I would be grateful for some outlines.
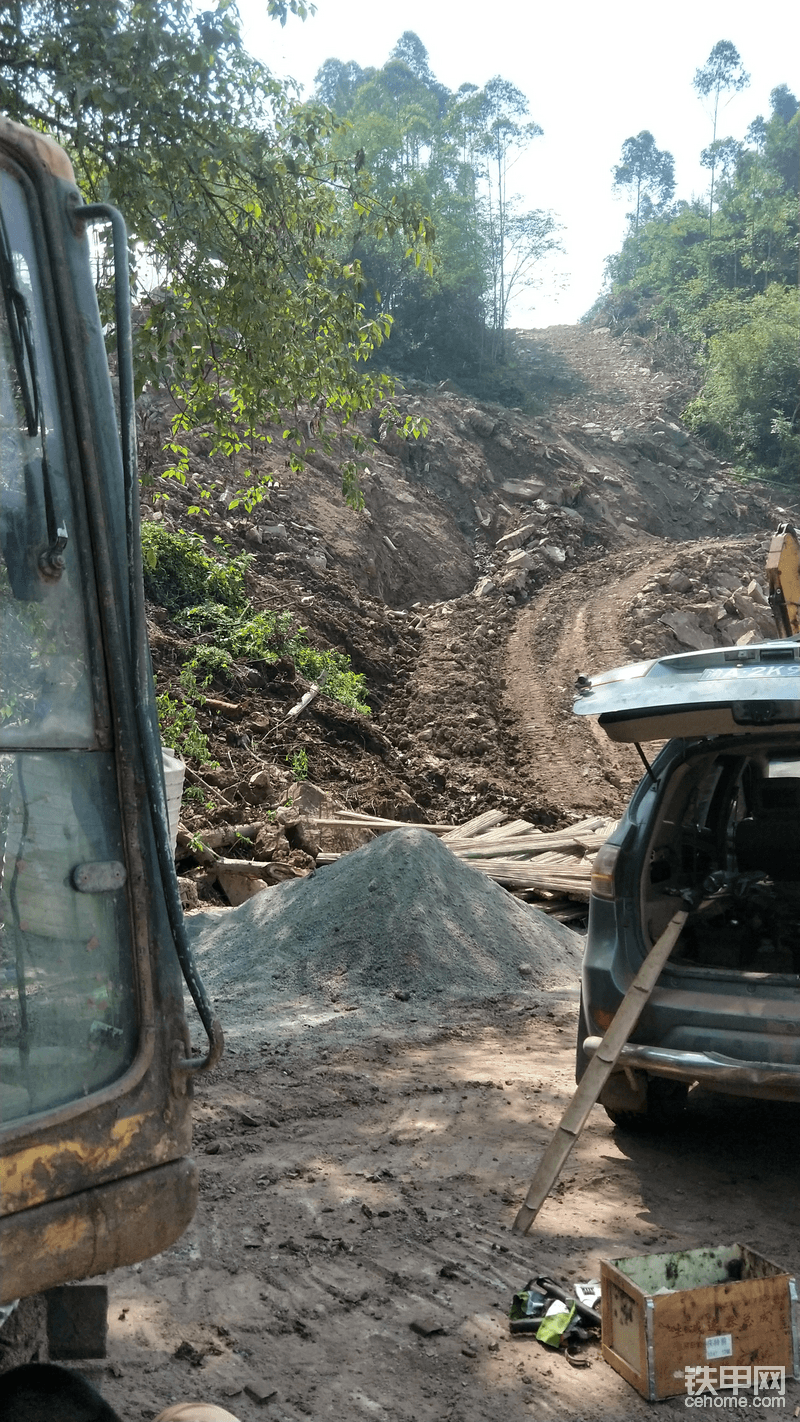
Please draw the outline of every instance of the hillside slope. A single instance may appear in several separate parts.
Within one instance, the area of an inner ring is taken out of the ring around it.
[[[340,452],[310,454],[305,472],[291,475],[275,440],[254,462],[277,479],[269,499],[246,518],[228,508],[236,471],[226,459],[205,460],[202,439],[193,440],[190,485],[185,490],[158,477],[162,425],[157,404],[150,410],[144,455],[151,472],[151,515],[169,527],[191,527],[255,556],[247,581],[254,608],[288,609],[314,644],[347,652],[368,683],[369,719],[321,695],[295,722],[282,719],[306,687],[289,664],[238,666],[233,682],[216,682],[198,716],[220,766],[201,776],[224,803],[186,806],[186,822],[192,832],[217,819],[248,821],[254,816],[249,778],[265,765],[278,774],[276,795],[287,787],[299,752],[310,779],[341,803],[397,818],[461,820],[497,805],[541,823],[560,822],[588,810],[618,811],[640,769],[634,754],[602,748],[590,728],[573,725],[569,712],[574,674],[649,653],[732,639],[743,618],[723,600],[762,572],[762,542],[778,520],[796,516],[775,488],[742,484],[682,427],[678,414],[687,394],[678,381],[643,364],[640,347],[618,343],[604,330],[560,327],[516,333],[517,356],[531,368],[540,414],[478,404],[452,389],[405,388],[400,408],[429,422],[425,439],[406,443],[374,421],[364,429],[374,440],[364,478],[366,510],[357,514],[341,501]],[[159,686],[172,688],[193,647],[165,609],[152,607],[151,639]],[[188,517],[192,481],[216,484],[211,513],[202,520]],[[670,627],[658,619],[691,604],[697,611]]]

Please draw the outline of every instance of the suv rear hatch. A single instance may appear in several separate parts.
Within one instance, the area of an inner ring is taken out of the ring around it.
[[[800,643],[796,638],[751,645],[745,648],[723,648],[683,654],[627,665],[591,678],[579,678],[575,713],[596,715],[611,740],[633,742],[648,740],[744,734],[774,726],[783,731],[794,722],[800,731]]]

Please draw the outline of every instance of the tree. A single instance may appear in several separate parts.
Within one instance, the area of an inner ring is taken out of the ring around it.
[[[709,341],[707,375],[702,394],[687,408],[686,419],[696,428],[707,434],[729,454],[743,458],[754,466],[772,465],[780,476],[797,486],[798,456],[800,449],[800,406],[798,402],[798,367],[797,334],[800,313],[797,290],[773,284],[747,304],[728,304],[723,326]]]
[[[386,312],[364,313],[359,264],[342,258],[341,237],[350,213],[365,231],[401,232],[412,247],[430,235],[425,219],[409,197],[376,203],[368,177],[359,162],[335,163],[330,149],[336,121],[324,108],[296,106],[289,92],[245,52],[233,0],[215,0],[203,12],[184,0],[19,0],[13,25],[0,27],[0,104],[13,116],[46,128],[67,148],[86,197],[111,201],[126,212],[139,277],[157,272],[157,286],[143,296],[135,353],[137,381],[167,384],[175,402],[173,448],[179,477],[188,459],[180,434],[193,426],[211,426],[213,447],[232,455],[265,437],[263,425],[281,421],[294,450],[301,449],[300,426],[284,413],[315,405],[323,431],[331,419],[345,426],[362,410],[390,397],[391,385],[364,362],[390,329]],[[104,285],[99,292],[103,313],[112,319],[111,292]],[[270,8],[281,18],[288,7],[275,1]],[[290,0],[288,8],[302,12],[301,0]],[[260,496],[250,480],[248,498]]]
[[[512,203],[508,209],[505,231],[506,242],[505,263],[506,274],[504,299],[505,303],[501,311],[501,324],[505,324],[507,307],[514,293],[536,284],[535,269],[548,253],[562,249],[555,234],[560,229],[551,212],[534,210],[519,214]]]
[[[718,118],[722,95],[726,93],[730,96],[745,89],[749,85],[750,77],[744,69],[739,53],[731,42],[722,39],[713,47],[705,65],[696,71],[692,85],[700,97],[711,101],[712,123],[712,144],[706,151],[709,155],[710,179],[709,206],[709,246],[708,261],[710,278],[713,211],[716,159],[715,154]]]
[[[356,231],[353,248],[369,285],[374,283],[394,320],[392,338],[380,358],[400,369],[430,378],[454,375],[463,383],[473,377],[486,387],[486,370],[503,359],[502,335],[511,296],[533,282],[535,264],[557,246],[555,218],[547,212],[518,213],[507,177],[514,155],[542,130],[527,119],[528,103],[523,93],[497,75],[482,89],[466,83],[453,95],[432,74],[426,49],[414,32],[404,32],[383,68],[365,73],[343,115],[349,126],[334,139],[334,153],[344,155],[358,148],[380,194],[396,193],[399,183],[431,217],[435,228],[434,271],[428,272],[410,260],[401,238],[380,245]],[[344,65],[329,59],[320,71],[318,98],[325,83],[341,93]]]
[[[657,149],[653,135],[647,130],[640,132],[637,136],[626,139],[622,146],[621,161],[613,170],[613,187],[624,188],[630,196],[635,198],[634,227],[634,238],[638,237],[643,196],[649,198],[651,206],[647,216],[656,215],[672,198],[675,190],[674,161],[671,153]]]
[[[490,163],[487,171],[488,189],[488,231],[492,260],[493,284],[493,319],[495,331],[502,334],[508,300],[506,285],[506,261],[507,229],[509,213],[507,182],[509,155],[514,148],[523,149],[535,136],[542,136],[543,130],[534,121],[520,122],[528,112],[528,101],[521,91],[498,75],[486,84],[480,98],[480,112],[484,127],[480,146]]]
[[[320,103],[338,115],[344,115],[350,110],[355,92],[358,88],[373,71],[365,71],[353,61],[345,63],[337,59],[332,58],[325,61],[315,75],[316,95]]]

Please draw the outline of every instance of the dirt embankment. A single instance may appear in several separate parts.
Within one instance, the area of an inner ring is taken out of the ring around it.
[[[193,526],[255,556],[248,584],[254,606],[289,610],[317,644],[347,652],[368,683],[369,720],[321,696],[295,723],[281,718],[306,687],[285,662],[264,677],[263,668],[239,666],[234,680],[211,687],[213,705],[198,712],[221,768],[207,776],[221,800],[211,818],[250,823],[254,816],[248,780],[266,765],[284,777],[299,751],[307,758],[309,778],[340,803],[403,820],[462,819],[498,805],[537,823],[554,824],[590,808],[618,811],[639,764],[625,753],[591,765],[572,746],[568,699],[576,673],[642,655],[645,617],[631,610],[647,581],[681,572],[692,541],[700,538],[711,568],[721,539],[725,576],[758,575],[764,559],[752,543],[786,515],[778,490],[739,483],[681,425],[678,413],[688,393],[679,381],[645,366],[638,347],[620,345],[606,331],[559,327],[516,334],[517,352],[535,374],[538,415],[480,405],[451,390],[409,389],[401,397],[402,408],[429,421],[426,439],[405,443],[376,423],[361,515],[342,504],[337,458],[314,453],[304,474],[291,475],[271,445],[260,459],[278,480],[269,500],[247,518],[228,508],[235,471],[226,460],[204,460],[202,439],[192,441],[190,485],[184,490],[155,478],[152,494],[170,493],[153,511],[166,524]],[[152,608],[153,656],[162,687],[173,686],[192,645],[163,609]],[[217,487],[209,518],[194,521],[185,513],[199,482]],[[701,570],[687,599],[697,606],[720,591],[712,574]],[[663,586],[661,608],[647,595],[651,624],[685,595]],[[157,408],[151,414],[146,455],[155,473],[160,432]],[[694,644],[660,624],[659,651]],[[210,817],[200,806],[186,814],[190,831],[206,828]]]

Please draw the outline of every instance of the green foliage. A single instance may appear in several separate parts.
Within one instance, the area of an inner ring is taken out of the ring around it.
[[[171,474],[185,480],[188,464],[184,432],[203,425],[211,447],[238,459],[237,491],[250,506],[264,492],[248,461],[270,425],[279,423],[295,461],[305,447],[301,413],[319,407],[317,439],[324,446],[361,411],[392,401],[392,383],[366,363],[392,326],[389,311],[364,309],[361,266],[351,255],[353,226],[368,238],[395,237],[422,260],[431,239],[430,223],[412,193],[385,192],[378,200],[364,165],[332,150],[340,125],[321,105],[297,106],[291,84],[281,84],[245,51],[233,0],[211,0],[200,10],[189,0],[28,0],[9,8],[0,29],[0,109],[53,134],[70,154],[79,184],[89,201],[110,201],[123,209],[131,235],[141,319],[135,325],[136,388],[149,383],[168,388],[175,398]],[[98,291],[103,318],[113,326],[113,284],[108,261],[100,263]],[[271,0],[267,10],[283,23],[289,8],[302,17],[312,9],[301,0]]]
[[[254,612],[248,603],[243,601],[233,607],[211,602],[204,602],[179,612],[176,620],[196,636],[213,637],[213,646],[236,660],[272,662],[285,653],[289,654],[290,629],[293,621],[291,614],[266,610]]]
[[[662,211],[673,197],[675,188],[674,161],[671,153],[656,149],[654,137],[649,131],[642,131],[637,136],[626,139],[622,146],[621,163],[613,169],[613,186],[624,188],[630,196],[635,197],[635,211],[632,215],[634,232],[634,237],[638,236],[640,220],[643,216],[651,217]]]
[[[702,393],[687,409],[686,418],[694,427],[711,436],[717,445],[750,467],[771,467],[779,478],[797,481],[798,426],[798,330],[800,326],[800,304],[797,291],[773,285],[749,302],[727,303],[727,325],[711,337],[708,348],[707,374]]]
[[[341,652],[317,649],[309,645],[305,630],[295,626],[291,612],[255,611],[246,602],[237,609],[208,602],[184,610],[176,619],[196,636],[213,637],[213,643],[207,651],[250,663],[272,663],[282,656],[290,658],[305,678],[316,681],[325,676],[325,694],[345,705],[368,716],[369,708],[365,701],[366,683],[364,676],[353,671],[349,657]],[[201,648],[187,667],[194,669],[198,655],[203,656]]]
[[[366,693],[366,682],[364,676],[353,671],[349,658],[344,653],[316,649],[306,644],[304,629],[298,629],[288,646],[295,663],[306,678],[318,682],[325,676],[324,693],[345,706],[366,715],[370,715],[370,709],[364,700]]]
[[[179,702],[167,693],[162,693],[156,696],[156,702],[162,741],[175,748],[176,752],[185,760],[193,760],[200,764],[217,764],[212,758],[207,738],[199,727],[196,716],[196,706],[190,698]]]
[[[502,336],[512,295],[536,281],[537,266],[557,245],[555,220],[550,212],[520,212],[508,187],[508,171],[515,155],[542,132],[527,116],[527,101],[521,92],[497,75],[481,89],[465,84],[454,95],[432,75],[425,47],[415,33],[406,31],[381,69],[362,70],[357,64],[329,58],[317,74],[317,99],[331,106],[346,122],[333,140],[334,153],[370,171],[376,192],[385,198],[400,191],[430,214],[435,235],[433,264],[422,265],[401,234],[370,234],[357,225],[352,229],[353,251],[359,262],[367,311],[389,310],[393,321],[391,341],[374,357],[384,365],[430,379],[452,376],[467,388],[478,389],[488,369],[505,359]]]
[[[592,312],[614,327],[630,328],[649,339],[653,355],[705,384],[687,410],[687,418],[721,454],[763,477],[796,478],[799,433],[797,333],[798,187],[800,183],[799,111],[797,99],[784,84],[772,90],[770,119],[758,115],[749,126],[744,142],[716,136],[717,117],[726,94],[743,89],[748,81],[734,46],[722,40],[695,78],[695,89],[710,105],[713,122],[712,142],[701,157],[710,174],[709,198],[677,203],[659,212],[642,207],[638,235],[633,224],[620,252],[607,261],[607,289]]]
[[[245,601],[245,578],[254,556],[245,552],[229,558],[216,559],[208,553],[203,539],[200,535],[184,530],[170,531],[157,522],[147,521],[142,526],[142,548],[145,591],[148,598],[174,612],[206,599],[235,609]]]
[[[290,765],[291,769],[296,781],[302,781],[308,778],[309,769],[307,752],[303,749],[301,749],[292,754],[287,754],[286,760]]]
[[[231,679],[233,668],[231,656],[225,649],[214,645],[201,644],[196,650],[193,656],[186,666],[202,686],[208,686],[215,678],[226,682]]]

